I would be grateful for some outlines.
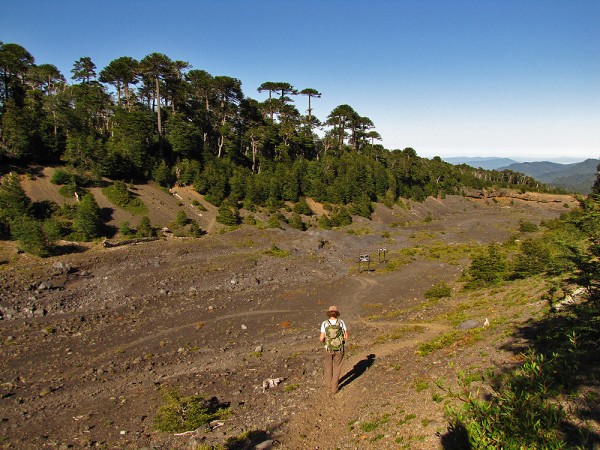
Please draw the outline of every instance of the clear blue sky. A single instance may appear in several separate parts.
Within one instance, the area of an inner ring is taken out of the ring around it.
[[[313,103],[315,115],[323,121],[335,106],[345,103],[373,121],[386,149],[413,147],[420,156],[505,156],[538,160],[559,157],[600,158],[600,0],[344,0],[161,0],[106,0],[95,2],[64,0],[1,0],[0,5],[0,41],[18,43],[31,52],[39,64],[54,63],[69,80],[74,60],[89,55],[99,70],[116,58],[126,55],[139,59],[153,52],[161,52],[173,59],[188,61],[195,68],[240,79],[245,95],[262,101],[266,96],[255,89],[265,81],[286,81],[300,89],[312,87],[324,95]],[[298,97],[296,103],[301,112],[306,112],[306,97]]]

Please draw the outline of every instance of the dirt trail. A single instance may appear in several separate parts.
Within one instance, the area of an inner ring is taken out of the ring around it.
[[[363,311],[364,299],[371,297],[372,291],[381,285],[381,281],[368,273],[339,281],[345,287],[339,291],[342,297],[344,292],[351,291],[344,303],[344,316],[354,317],[348,324],[350,331],[348,346],[340,380],[340,390],[334,396],[326,390],[322,382],[312,390],[307,402],[307,407],[294,417],[294,424],[281,440],[282,447],[289,449],[311,449],[360,448],[368,445],[364,443],[359,447],[356,443],[340,442],[340,434],[345,434],[355,420],[357,412],[368,400],[370,393],[387,389],[385,385],[378,385],[378,380],[371,377],[372,369],[388,356],[404,349],[414,350],[419,342],[428,341],[451,329],[449,325],[423,322],[411,322],[409,326],[420,329],[416,336],[410,336],[390,342],[375,344],[373,329],[393,329],[402,325],[402,320],[391,320],[371,322],[359,314]]]

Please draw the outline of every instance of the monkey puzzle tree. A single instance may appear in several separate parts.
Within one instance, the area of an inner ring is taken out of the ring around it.
[[[113,60],[103,69],[100,72],[99,80],[104,83],[114,85],[117,90],[117,104],[121,106],[122,90],[123,90],[128,110],[131,108],[131,98],[129,86],[138,82],[138,76],[139,63],[135,58],[124,56]]]
[[[312,122],[312,117],[311,98],[320,98],[322,94],[320,93],[316,90],[312,88],[306,88],[299,92],[300,95],[304,95],[308,97],[308,121],[309,127]]]
[[[241,88],[241,80],[226,76],[215,76],[214,83],[215,93],[217,97],[217,103],[216,107],[218,116],[220,118],[219,123],[218,151],[217,155],[218,159],[222,157],[222,153],[226,138],[232,134],[232,126],[228,124],[228,120],[234,117],[237,113],[238,105],[243,98],[243,94]]]
[[[28,73],[28,79],[34,88],[46,94],[47,96],[55,94],[58,90],[60,86],[64,86],[66,80],[57,67],[51,64],[43,64],[38,66],[35,65],[31,67]]]
[[[161,53],[153,53],[141,59],[139,66],[140,73],[146,75],[149,81],[154,83],[158,132],[159,138],[159,143],[161,143],[162,132],[161,109],[161,99],[160,88],[161,82],[167,75],[172,67],[172,61],[165,55]]]
[[[96,77],[96,65],[92,61],[90,57],[83,57],[74,62],[73,68],[71,71],[73,75],[72,79],[80,81],[85,84],[89,84],[92,79]]]
[[[0,77],[1,81],[0,88],[0,101],[3,106],[7,100],[12,98],[19,107],[23,104],[25,77],[28,71],[34,65],[34,57],[23,47],[17,44],[0,42]]]

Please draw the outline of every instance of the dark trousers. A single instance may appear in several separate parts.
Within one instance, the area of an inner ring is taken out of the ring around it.
[[[331,393],[336,393],[338,390],[338,385],[341,372],[342,364],[344,355],[344,351],[330,352],[326,350],[324,352],[324,365],[325,369],[324,374],[324,378],[325,386],[329,389]]]

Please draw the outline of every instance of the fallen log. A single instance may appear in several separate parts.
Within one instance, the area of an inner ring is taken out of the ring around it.
[[[107,239],[103,240],[102,245],[106,248],[118,247],[119,246],[134,244],[145,242],[155,241],[159,239],[158,237],[146,237],[144,238],[138,238],[119,241],[110,241]]]

